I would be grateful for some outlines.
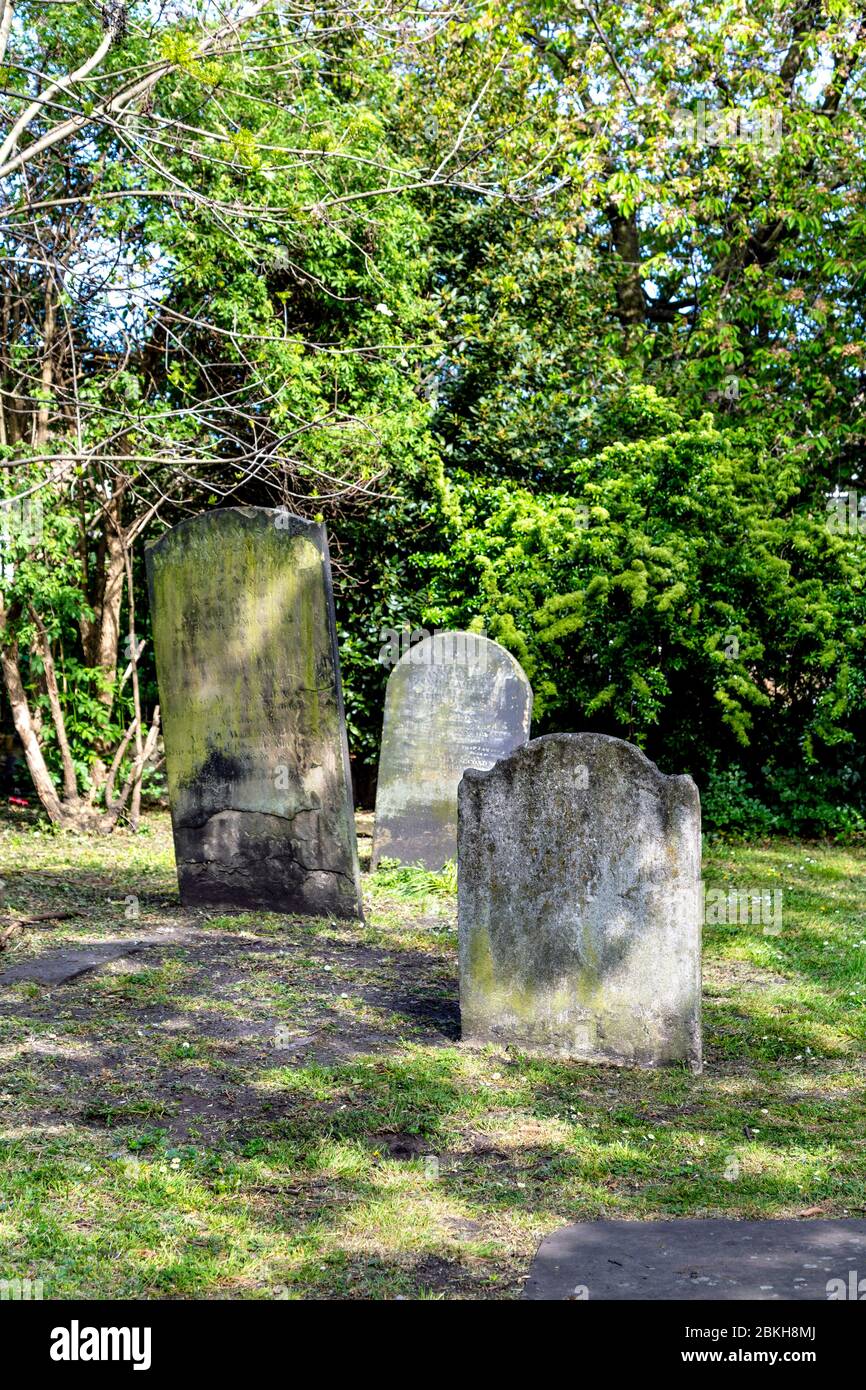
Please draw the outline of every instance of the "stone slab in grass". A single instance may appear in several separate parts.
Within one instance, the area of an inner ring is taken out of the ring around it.
[[[82,948],[53,950],[18,963],[0,974],[0,985],[26,981],[49,985],[61,984],[126,957],[139,954],[155,945],[177,944],[178,935],[163,932],[160,937],[105,941]]]
[[[597,1221],[566,1226],[548,1236],[537,1250],[523,1294],[524,1299],[538,1301],[583,1300],[698,1301],[707,1300],[824,1301],[858,1297],[858,1270],[866,1276],[866,1220],[779,1220],[685,1219],[659,1222]]]

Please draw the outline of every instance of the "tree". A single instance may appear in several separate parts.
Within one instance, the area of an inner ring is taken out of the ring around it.
[[[65,824],[111,824],[118,763],[134,745],[129,798],[135,814],[142,760],[156,738],[155,721],[144,738],[134,624],[133,550],[151,524],[209,504],[264,497],[313,513],[370,506],[395,462],[411,471],[429,450],[423,438],[429,407],[416,390],[412,363],[432,328],[421,290],[426,271],[421,215],[407,197],[412,190],[458,182],[482,195],[465,150],[467,125],[457,120],[449,150],[434,163],[395,151],[389,139],[387,109],[422,45],[459,16],[446,8],[431,16],[409,4],[367,3],[354,10],[254,1],[231,12],[195,2],[166,13],[113,1],[101,9],[4,4],[2,23],[7,131],[0,149],[4,267],[0,353],[0,451],[7,504],[39,497],[45,524],[38,544],[6,554],[0,627],[5,686],[35,785],[49,816]],[[75,769],[55,652],[60,649],[92,704],[89,733]],[[132,724],[118,724],[118,699],[127,680],[133,701]],[[47,572],[64,555],[62,598]],[[118,659],[122,636],[129,635],[129,661]]]
[[[457,93],[491,26],[507,32],[511,50],[492,108],[490,133],[511,123],[511,142],[520,141],[520,113],[544,108],[553,137],[546,196],[519,204],[482,202],[459,190],[421,195],[431,209],[443,348],[435,371],[439,405],[433,424],[446,464],[437,519],[404,562],[408,592],[422,593],[426,623],[483,621],[533,669],[542,728],[598,727],[638,738],[678,769],[687,755],[703,786],[753,784],[770,821],[842,827],[848,804],[854,825],[862,821],[862,683],[857,662],[865,613],[857,532],[844,539],[826,528],[833,495],[862,485],[864,264],[862,85],[865,37],[858,6],[763,5],[478,6],[475,36],[459,54],[440,43],[421,80],[420,110],[441,90]],[[594,608],[618,655],[606,679],[586,614],[560,641],[537,631],[536,612],[593,586]],[[701,609],[697,633],[676,600],[656,617],[651,565],[628,537],[687,556],[684,582]],[[723,494],[734,528],[694,486],[719,487],[697,443],[705,429],[730,473]],[[739,566],[757,590],[749,599],[723,590],[697,560],[695,517],[708,554],[731,581]],[[586,530],[557,520],[591,510],[593,478],[608,499],[616,477],[624,495]],[[752,646],[721,664],[731,615],[741,610]],[[675,488],[690,498],[687,516],[672,515],[666,489],[685,458],[696,475]],[[626,597],[627,585],[650,586],[639,610]],[[790,802],[796,777],[804,787],[798,811]],[[661,628],[675,620],[682,628],[678,644]],[[641,499],[629,522],[626,498]],[[491,145],[491,167],[507,147]]]

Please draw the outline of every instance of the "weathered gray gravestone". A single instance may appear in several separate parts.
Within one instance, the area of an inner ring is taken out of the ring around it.
[[[384,857],[437,870],[457,852],[457,788],[466,767],[486,768],[528,740],[533,695],[526,676],[516,659],[497,643],[478,633],[441,631],[411,647],[392,670],[387,686],[376,798],[373,867]]]
[[[215,510],[182,523],[147,548],[147,565],[168,780],[180,891],[183,904],[360,917],[360,884],[327,541],[324,527],[276,510],[252,507]]]
[[[696,1072],[701,1066],[700,997],[701,993],[700,810],[697,788],[689,776],[665,776],[634,745],[598,733],[548,735],[533,741],[485,772],[466,771],[459,789],[458,901],[462,1032],[465,1040],[511,1044],[532,1053],[643,1065],[687,1061]]]

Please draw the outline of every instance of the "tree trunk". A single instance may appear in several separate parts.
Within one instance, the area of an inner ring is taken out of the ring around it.
[[[60,825],[67,825],[67,817],[46,764],[34,728],[20,670],[18,644],[7,632],[7,616],[2,594],[0,594],[0,658],[5,686],[12,710],[14,724],[23,748],[29,771],[39,798],[51,821]]]
[[[64,802],[74,804],[78,801],[78,789],[77,778],[71,753],[48,634],[40,616],[31,604],[30,612],[39,634],[37,649],[44,666],[45,682],[52,719],[54,725],[63,768],[63,790]]]
[[[124,555],[127,584],[130,659],[131,669],[135,723],[136,765],[139,769],[132,791],[129,822],[131,830],[136,831],[140,821],[141,799],[141,774],[143,770],[144,758],[142,735],[142,716],[138,675],[137,640],[135,629],[135,612],[133,570],[130,550],[125,545]]]
[[[95,615],[93,620],[81,619],[80,628],[87,665],[97,668],[102,674],[102,687],[96,696],[109,716],[114,702],[120,631],[120,617],[125,576],[125,545],[122,527],[122,491],[118,490],[104,506],[102,516],[104,528],[99,560],[93,571],[90,599]],[[108,742],[102,742],[92,766],[90,798],[92,803],[104,786],[107,774],[106,760],[111,750]]]
[[[621,265],[616,287],[618,317],[622,326],[627,332],[643,323],[646,315],[646,302],[641,279],[639,234],[635,215],[623,216],[613,204],[606,210],[611,228],[613,246]]]
[[[42,356],[40,380],[40,395],[37,407],[34,432],[34,443],[37,447],[46,445],[49,437],[50,411],[50,396],[53,383],[53,356],[56,327],[57,293],[49,273],[45,283],[45,301]]]

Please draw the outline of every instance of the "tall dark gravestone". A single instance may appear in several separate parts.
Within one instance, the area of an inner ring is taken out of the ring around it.
[[[352,917],[363,915],[327,539],[324,527],[279,510],[251,507],[214,510],[184,522],[147,547],[147,567],[174,839],[182,904]]]
[[[394,667],[387,686],[376,798],[373,865],[384,857],[437,870],[457,853],[457,789],[466,768],[486,769],[528,741],[533,693],[518,660],[496,642],[473,632],[439,632],[411,647]]]

